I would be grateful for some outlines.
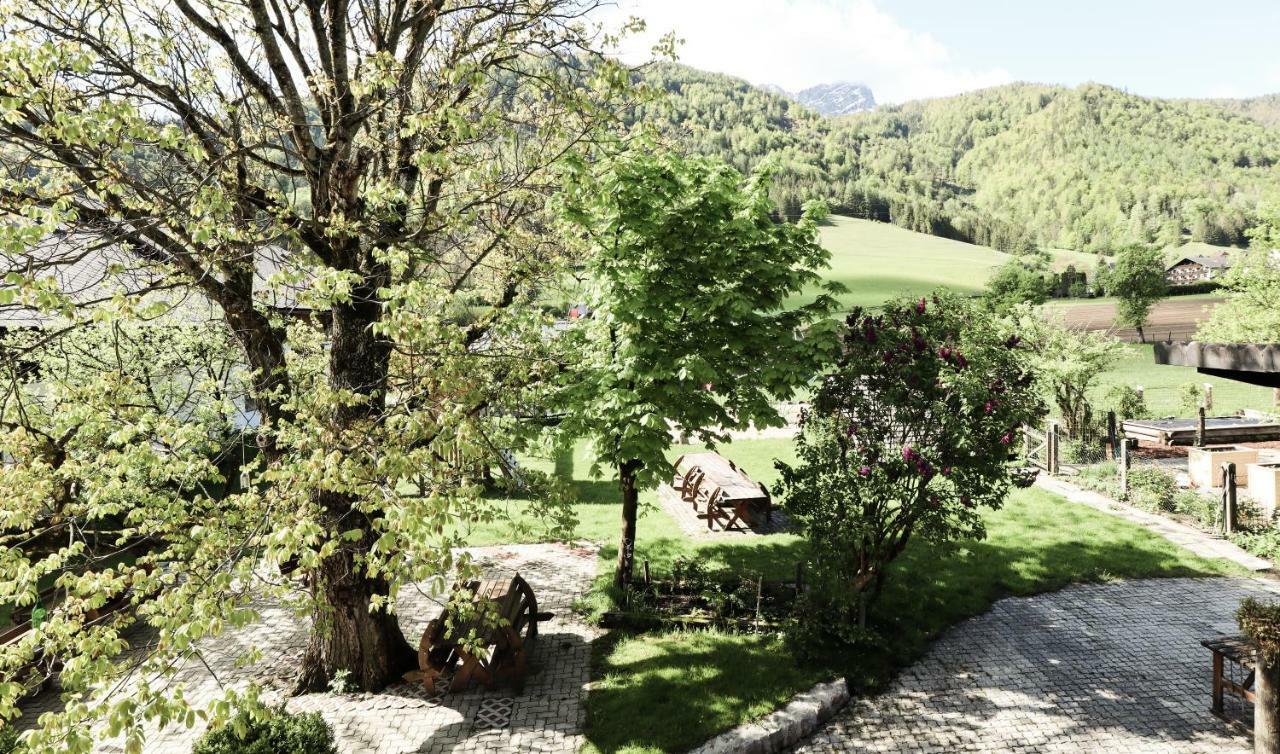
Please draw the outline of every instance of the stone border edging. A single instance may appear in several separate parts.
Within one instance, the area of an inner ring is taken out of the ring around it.
[[[850,701],[850,694],[844,678],[830,682],[817,684],[811,689],[796,696],[785,706],[754,722],[744,724],[712,738],[702,745],[692,750],[689,754],[772,754],[788,748],[811,734]]]

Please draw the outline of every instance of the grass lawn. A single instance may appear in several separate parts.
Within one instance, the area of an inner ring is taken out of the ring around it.
[[[881,601],[871,615],[878,632],[889,639],[884,648],[811,665],[798,661],[780,638],[716,632],[673,631],[635,634],[616,632],[596,643],[594,679],[588,702],[587,749],[601,752],[656,752],[688,749],[719,732],[768,712],[817,682],[845,673],[860,691],[885,683],[894,668],[910,663],[945,628],[986,610],[996,598],[1048,591],[1078,582],[1125,578],[1234,574],[1240,571],[1226,563],[1202,559],[1138,527],[1036,489],[1015,492],[1004,509],[987,514],[988,539],[942,548],[917,540],[895,564]],[[803,542],[792,534],[697,542],[689,540],[666,514],[652,507],[640,518],[637,559],[648,559],[655,573],[665,573],[676,558],[696,558],[712,569],[760,571],[768,578],[788,578],[803,555]],[[579,518],[578,538],[604,543],[596,601],[606,596],[621,512],[614,482],[587,478],[590,456],[583,446],[570,457],[527,461],[572,477],[582,500],[574,506]],[[793,459],[790,439],[740,441],[719,449],[759,480],[770,484],[776,477],[773,458]],[[507,524],[476,528],[476,542],[537,541],[537,530],[514,531]],[[498,504],[519,506],[519,501],[494,501]],[[691,450],[677,447],[671,456]]]
[[[1194,416],[1194,411],[1181,406],[1181,388],[1186,385],[1201,386],[1206,383],[1213,385],[1214,406],[1211,415],[1229,415],[1246,408],[1264,411],[1273,411],[1272,389],[1200,374],[1189,368],[1155,364],[1152,344],[1126,344],[1126,353],[1109,372],[1102,376],[1099,387],[1095,389],[1094,399],[1097,405],[1107,406],[1106,394],[1112,385],[1143,385],[1146,403],[1154,416]]]
[[[839,297],[843,307],[876,306],[900,294],[922,295],[942,286],[962,292],[978,292],[984,287],[992,270],[1008,260],[1009,256],[989,248],[913,232],[890,224],[833,215],[821,230],[821,243],[832,253],[831,270],[826,277],[850,289]]]
[[[596,680],[588,697],[588,751],[611,752],[657,752],[689,749],[717,733],[772,710],[815,683],[844,673],[857,691],[865,692],[883,685],[895,669],[911,663],[947,627],[985,611],[998,598],[1055,590],[1073,583],[1132,578],[1242,574],[1227,562],[1204,560],[1139,527],[1036,489],[1015,492],[1004,509],[987,514],[988,539],[942,548],[916,541],[895,564],[880,603],[873,608],[871,623],[887,642],[882,648],[813,665],[798,661],[779,638],[675,631],[627,636],[598,648]]]

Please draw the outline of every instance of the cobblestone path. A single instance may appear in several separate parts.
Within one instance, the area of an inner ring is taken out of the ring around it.
[[[802,752],[1170,752],[1251,752],[1249,729],[1239,722],[1229,724],[1210,714],[1210,653],[1199,645],[1201,639],[1224,633],[1237,634],[1233,614],[1244,596],[1280,598],[1280,582],[1241,578],[1145,580],[1076,586],[1038,597],[1002,599],[986,614],[960,624],[935,643],[924,658],[901,674],[884,695],[855,701],[795,750]],[[1228,697],[1227,716],[1248,723],[1252,711]]]
[[[532,660],[533,671],[523,690],[475,688],[464,693],[429,696],[420,684],[397,683],[378,694],[314,694],[287,700],[291,712],[318,711],[333,725],[341,754],[408,754],[412,752],[561,752],[575,754],[581,746],[586,684],[589,680],[590,643],[597,631],[576,621],[571,609],[572,601],[587,590],[596,572],[597,551],[560,545],[511,545],[471,550],[486,575],[508,576],[517,571],[534,587],[540,610],[554,612],[554,619],[541,625]],[[177,679],[186,685],[186,696],[198,706],[222,694],[223,686],[243,687],[254,680],[264,687],[264,699],[280,699],[290,686],[305,643],[307,624],[280,608],[265,608],[260,622],[201,645],[206,665],[194,661],[179,671]],[[407,589],[402,592],[400,613],[405,635],[415,647],[428,621],[439,613],[439,606]],[[148,754],[189,754],[203,727],[172,727],[149,734],[144,750]],[[23,721],[33,721],[41,712],[58,704],[56,694],[47,692],[24,705]],[[235,668],[235,658],[253,645],[263,650],[262,661],[249,667]],[[103,754],[118,754],[124,747],[110,742],[97,749]]]

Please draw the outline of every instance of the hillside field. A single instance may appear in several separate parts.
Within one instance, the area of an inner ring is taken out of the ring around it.
[[[877,306],[898,295],[923,295],[941,286],[963,293],[977,293],[983,288],[992,271],[1009,259],[1008,255],[989,248],[913,232],[890,224],[833,215],[821,230],[821,244],[832,253],[830,278],[849,288],[839,299],[844,307]]]

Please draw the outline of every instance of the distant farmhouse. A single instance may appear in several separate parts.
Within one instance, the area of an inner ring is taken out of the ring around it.
[[[1196,256],[1182,257],[1165,269],[1166,282],[1171,286],[1188,285],[1216,280],[1224,274],[1231,267],[1231,257],[1225,252],[1216,256]]]

